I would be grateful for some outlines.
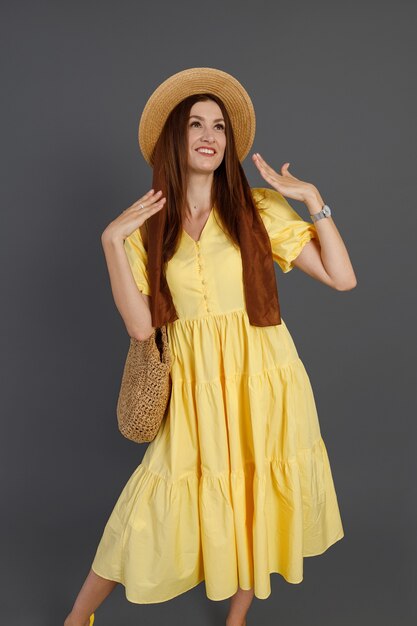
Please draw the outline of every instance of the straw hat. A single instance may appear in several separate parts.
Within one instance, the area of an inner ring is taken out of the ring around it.
[[[152,166],[151,155],[167,118],[172,109],[181,101],[190,95],[209,92],[220,97],[224,104],[231,120],[239,160],[243,161],[250,149],[254,140],[256,123],[254,108],[251,100],[247,92],[238,80],[229,74],[219,69],[203,67],[183,70],[169,77],[157,87],[148,100],[143,110],[139,123],[138,138],[141,151],[148,164]]]

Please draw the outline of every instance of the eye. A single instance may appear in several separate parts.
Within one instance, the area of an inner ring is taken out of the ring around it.
[[[220,127],[221,130],[225,130],[225,128],[224,124],[220,123],[219,123],[215,125],[217,126],[215,127]],[[200,122],[196,120],[190,123],[191,128],[195,124],[200,124]]]

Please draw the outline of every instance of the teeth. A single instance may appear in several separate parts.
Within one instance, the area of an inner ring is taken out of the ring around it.
[[[202,148],[204,149],[200,149],[196,150],[199,152],[203,152],[209,154],[214,154],[214,151],[212,150],[206,149]]]

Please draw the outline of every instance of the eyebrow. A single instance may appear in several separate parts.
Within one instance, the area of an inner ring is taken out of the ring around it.
[[[193,117],[195,117],[201,120],[204,120],[204,117],[197,115],[191,115],[190,118]],[[212,121],[215,121],[213,122],[224,121],[224,119],[222,118],[218,118]]]

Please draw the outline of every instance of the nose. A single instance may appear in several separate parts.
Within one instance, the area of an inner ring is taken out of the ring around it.
[[[202,141],[206,141],[210,143],[213,142],[214,138],[213,134],[212,134],[209,129],[202,134]]]

